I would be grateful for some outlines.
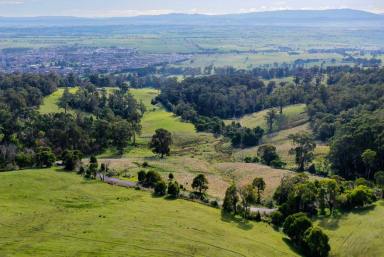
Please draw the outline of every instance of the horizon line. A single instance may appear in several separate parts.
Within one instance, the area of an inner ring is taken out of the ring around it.
[[[197,12],[179,11],[181,12],[173,11],[168,12],[153,14],[145,14],[129,15],[103,16],[99,15],[93,16],[88,16],[66,15],[43,15],[31,16],[27,15],[23,16],[0,16],[0,18],[73,18],[96,19],[121,18],[147,17],[152,17],[168,15],[199,15],[212,16],[235,15],[245,14],[260,13],[268,13],[290,11],[300,11],[304,12],[308,11],[327,11],[346,10],[362,12],[378,15],[384,15],[384,13],[382,10],[378,11],[358,9],[348,8],[332,8],[316,9],[310,8],[294,9],[286,8],[288,9],[264,10],[257,10],[233,12],[213,13],[201,12]]]

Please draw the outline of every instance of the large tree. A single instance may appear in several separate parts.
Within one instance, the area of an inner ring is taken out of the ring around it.
[[[203,174],[199,174],[193,179],[192,188],[198,191],[198,192],[201,196],[208,188],[208,181],[204,175]]]
[[[157,129],[155,133],[152,137],[152,139],[150,143],[150,147],[154,153],[160,154],[161,158],[163,158],[165,154],[166,155],[170,155],[170,147],[172,143],[172,136],[170,132],[164,129]]]
[[[293,141],[292,142],[294,146],[289,152],[290,154],[295,155],[295,161],[298,166],[298,171],[304,171],[305,167],[305,165],[313,160],[314,156],[314,150],[316,146],[316,144],[313,138],[309,133],[305,132],[300,132],[298,133],[289,135],[289,139]]]

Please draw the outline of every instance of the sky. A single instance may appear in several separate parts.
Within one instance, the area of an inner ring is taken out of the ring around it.
[[[0,16],[16,17],[37,16],[64,16],[97,17],[129,16],[146,15],[153,15],[171,13],[193,13],[214,14],[237,13],[265,11],[279,10],[320,9],[335,9],[346,8],[362,10],[378,13],[384,13],[384,0],[281,0],[0,0]]]

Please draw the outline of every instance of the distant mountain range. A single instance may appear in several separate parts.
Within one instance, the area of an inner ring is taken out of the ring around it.
[[[48,27],[89,26],[133,25],[165,25],[224,26],[255,26],[260,25],[267,26],[325,26],[348,27],[384,27],[384,15],[362,11],[349,9],[336,9],[334,10],[293,10],[262,12],[220,15],[184,14],[174,14],[147,16],[125,17],[101,18],[58,17],[53,16],[45,17],[17,18],[0,17],[0,27]]]

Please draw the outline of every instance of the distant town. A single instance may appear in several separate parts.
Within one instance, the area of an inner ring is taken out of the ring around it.
[[[105,73],[122,72],[132,69],[143,68],[155,65],[177,63],[189,59],[189,55],[173,54],[149,54],[141,53],[133,48],[108,48],[86,47],[55,47],[51,48],[39,48],[35,49],[25,48],[16,48],[0,50],[0,72],[36,72],[40,73],[49,72],[55,72],[63,74],[74,73],[82,74],[92,72],[101,72]]]

